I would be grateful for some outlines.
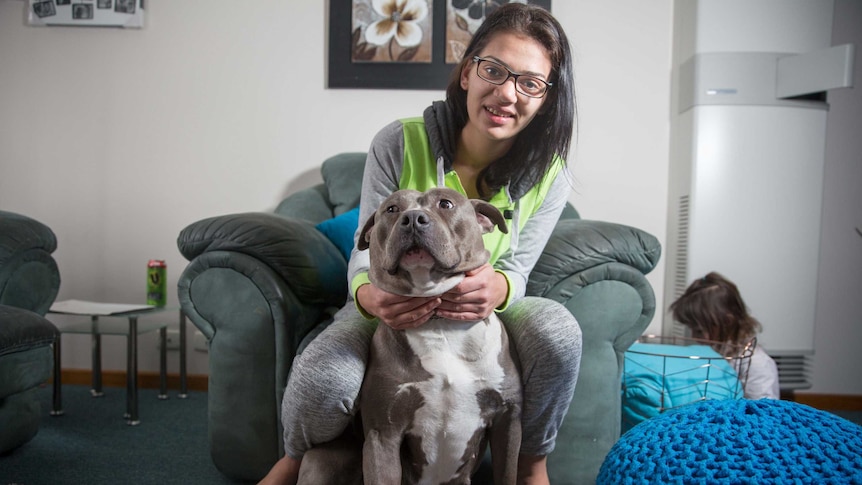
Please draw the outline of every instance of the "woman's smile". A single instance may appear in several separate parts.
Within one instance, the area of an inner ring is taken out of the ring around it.
[[[492,121],[498,124],[502,124],[506,123],[510,119],[514,118],[516,116],[512,113],[504,110],[500,108],[496,108],[491,106],[484,106],[485,110],[489,115]]]

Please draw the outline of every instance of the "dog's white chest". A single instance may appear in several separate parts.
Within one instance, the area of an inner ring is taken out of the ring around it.
[[[419,357],[422,367],[432,376],[427,380],[403,384],[400,389],[411,388],[418,390],[423,397],[424,403],[417,411],[410,433],[431,438],[422,440],[422,447],[429,464],[423,471],[420,483],[445,483],[455,476],[461,464],[469,441],[478,429],[486,427],[478,400],[479,391],[486,389],[500,390],[503,382],[504,372],[498,360],[502,345],[500,322],[493,314],[490,325],[483,322],[471,324],[441,320],[432,320],[419,328],[406,331],[407,340],[412,350]]]

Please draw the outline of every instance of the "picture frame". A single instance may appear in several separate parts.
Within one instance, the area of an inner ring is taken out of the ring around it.
[[[94,16],[93,13],[93,4],[81,3],[72,5],[72,20],[92,20]]]
[[[143,28],[144,24],[145,5],[144,0],[84,0],[73,3],[69,0],[27,0],[27,21],[29,26],[87,26],[133,28]]]
[[[387,45],[375,45],[365,38],[363,27],[354,21],[355,7],[362,7],[359,11],[367,21],[380,19],[380,14],[368,11],[370,0],[330,0],[329,4],[327,82],[327,87],[331,89],[349,88],[374,89],[445,90],[452,70],[457,64],[451,51],[456,42],[447,43],[447,21],[454,17],[460,29],[475,28],[483,19],[458,20],[457,16],[465,17],[467,9],[456,9],[455,5],[470,4],[474,7],[510,3],[506,1],[479,1],[469,2],[454,0],[427,0],[427,17],[418,25],[423,35],[430,35],[430,40],[423,38],[422,42],[430,44],[430,60],[415,51],[425,49],[422,45],[413,49],[398,45],[391,38]],[[550,11],[551,0],[513,0],[518,3],[536,4]],[[383,54],[371,53],[371,49],[383,50]],[[473,34],[466,33],[467,40]]]

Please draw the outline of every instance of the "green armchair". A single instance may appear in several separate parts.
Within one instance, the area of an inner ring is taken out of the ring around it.
[[[328,159],[322,165],[323,184],[292,194],[271,213],[247,213],[213,217],[190,224],[178,235],[179,250],[190,262],[178,281],[178,294],[183,310],[209,341],[209,435],[212,460],[221,472],[235,479],[258,480],[283,453],[280,407],[286,381],[294,356],[323,329],[332,312],[346,301],[346,260],[333,243],[314,226],[358,206],[365,153],[344,153]],[[580,220],[574,208],[567,207],[529,280],[528,294],[548,297],[564,304],[577,317],[583,333],[583,352],[579,379],[572,403],[548,464],[552,483],[593,483],[605,456],[620,434],[620,381],[624,351],[644,332],[655,311],[655,294],[644,276],[654,268],[662,250],[656,238],[636,228],[605,222]]]
[[[60,281],[58,268],[51,254],[56,248],[56,236],[46,225],[25,216],[0,210],[0,454],[7,453],[30,440],[37,432],[42,416],[37,394],[38,389],[51,375],[54,360],[52,346],[60,334],[55,326],[43,317],[56,297]]]

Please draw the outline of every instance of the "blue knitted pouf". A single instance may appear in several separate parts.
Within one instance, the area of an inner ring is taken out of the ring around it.
[[[862,484],[862,427],[833,414],[789,401],[762,399],[758,400],[707,400],[672,410],[641,423],[630,430],[612,447],[600,470],[596,485],[650,484]]]

